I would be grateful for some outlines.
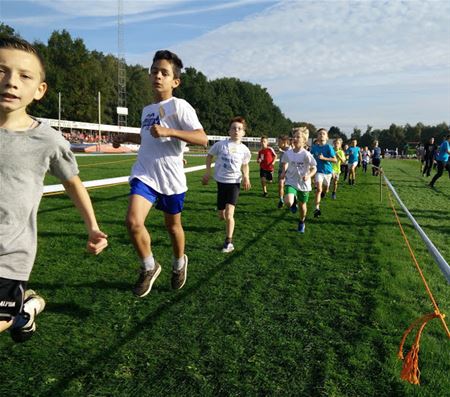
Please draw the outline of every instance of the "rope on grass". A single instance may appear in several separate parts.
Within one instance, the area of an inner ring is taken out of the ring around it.
[[[384,176],[386,184],[389,187],[388,192],[391,206],[411,257],[418,271],[427,292],[434,308],[434,312],[425,315],[415,320],[403,334],[398,353],[398,357],[403,360],[403,364],[400,378],[412,384],[420,384],[420,372],[418,364],[418,356],[420,348],[420,338],[425,326],[427,322],[435,318],[439,318],[446,333],[450,340],[450,332],[445,321],[445,314],[441,313],[434,297],[430,289],[419,264],[417,260],[404,230],[397,212],[394,203],[390,190],[394,193],[400,204],[409,215],[409,213],[385,175]],[[405,358],[403,355],[403,347],[408,335],[415,327],[419,327],[410,351],[407,354]]]

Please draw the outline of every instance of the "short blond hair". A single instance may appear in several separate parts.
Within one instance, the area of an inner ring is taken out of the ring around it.
[[[292,129],[292,133],[293,137],[296,133],[299,133],[302,138],[303,138],[305,142],[307,142],[309,138],[309,131],[307,127],[296,127]]]

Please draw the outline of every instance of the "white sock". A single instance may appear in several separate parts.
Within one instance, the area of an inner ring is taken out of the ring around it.
[[[142,267],[145,271],[149,271],[154,270],[155,266],[155,261],[153,256],[151,253],[151,255],[143,259],[142,258],[141,264],[142,262]]]
[[[184,254],[182,257],[177,259],[173,257],[172,260],[173,269],[176,271],[178,271],[182,269],[185,263],[185,259]]]

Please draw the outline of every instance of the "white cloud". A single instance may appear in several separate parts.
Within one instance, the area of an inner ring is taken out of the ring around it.
[[[118,12],[118,0],[80,0],[76,1],[72,0],[32,0],[36,3],[47,7],[61,13],[69,15],[73,17],[78,17],[82,16],[86,17],[105,17],[112,16],[116,17]],[[142,13],[158,11],[170,7],[176,7],[186,1],[182,0],[158,1],[154,0],[150,1],[144,0],[123,0],[123,11],[124,15],[132,15]]]
[[[211,78],[231,76],[261,84],[277,99],[300,92],[309,95],[319,88],[338,103],[339,98],[332,89],[341,86],[341,92],[358,92],[359,97],[364,94],[365,87],[383,86],[387,89],[400,81],[404,90],[427,81],[433,89],[450,91],[450,2],[426,0],[421,1],[284,1],[258,14],[222,27],[194,40],[180,44],[175,48],[187,65],[192,65]],[[300,112],[288,111],[282,106],[287,115],[295,118]]]

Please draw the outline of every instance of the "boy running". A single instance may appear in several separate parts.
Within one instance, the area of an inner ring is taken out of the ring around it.
[[[106,235],[99,229],[89,195],[78,177],[78,167],[68,141],[63,138],[62,134],[27,114],[26,107],[35,100],[40,100],[46,92],[45,73],[43,62],[36,49],[24,40],[11,37],[2,37],[0,41],[0,292],[0,332],[9,329],[11,337],[17,342],[22,342],[30,338],[36,330],[35,318],[45,307],[45,300],[32,290],[26,288],[34,263],[37,247],[37,213],[43,190],[44,178],[47,171],[61,180],[69,196],[79,211],[85,223],[88,235],[87,250],[94,254],[99,254],[107,245]]]
[[[186,283],[188,258],[185,254],[185,236],[181,220],[181,214],[187,189],[185,174],[183,168],[183,152],[187,143],[195,145],[207,146],[207,137],[193,107],[185,100],[173,97],[173,90],[180,85],[182,62],[176,54],[166,50],[156,51],[149,73],[155,102],[145,107],[142,112],[140,135],[126,134],[114,137],[117,144],[126,141],[140,144],[137,160],[131,171],[129,204],[126,222],[130,237],[141,262],[141,272],[133,290],[134,294],[139,297],[144,297],[150,292],[153,284],[161,271],[161,266],[155,259],[152,252],[150,235],[145,226],[145,221],[153,206],[164,212],[165,225],[170,237],[173,252],[171,285],[173,289],[180,289]]]
[[[297,231],[301,233],[305,233],[305,222],[307,210],[307,204],[309,197],[309,193],[311,190],[311,177],[316,173],[316,162],[314,158],[304,147],[308,140],[309,136],[309,130],[305,127],[293,128],[293,148],[285,152],[281,160],[283,169],[280,179],[285,180],[285,194],[284,201],[287,206],[291,208],[294,204],[295,198],[299,204],[299,221]]]
[[[273,178],[274,165],[276,161],[277,156],[273,148],[269,147],[268,140],[268,136],[261,136],[261,148],[258,153],[257,161],[260,166],[260,174],[261,184],[263,192],[263,196],[266,197],[268,196],[267,187],[267,183],[272,182]]]
[[[233,236],[235,225],[234,214],[240,191],[241,180],[244,190],[249,190],[251,186],[249,176],[249,164],[251,156],[250,150],[241,141],[245,134],[246,122],[244,118],[240,117],[236,117],[231,120],[229,130],[230,139],[216,142],[210,149],[206,159],[206,171],[202,179],[202,184],[207,185],[209,181],[211,170],[211,164],[214,157],[218,157],[215,166],[214,178],[217,183],[217,206],[219,218],[226,221],[226,237],[222,249],[222,253],[231,253],[234,249],[233,240]]]
[[[278,191],[279,197],[278,208],[281,209],[284,203],[284,179],[281,179],[281,176],[283,169],[281,160],[283,155],[286,151],[290,149],[290,138],[286,135],[282,135],[278,137],[278,145],[279,153],[278,158],[280,159],[279,163],[278,172]]]
[[[311,153],[316,161],[317,165],[317,172],[315,175],[315,185],[316,189],[315,194],[315,204],[314,217],[317,217],[321,216],[320,204],[321,200],[329,189],[332,173],[332,166],[331,164],[337,161],[334,149],[331,145],[327,143],[328,137],[328,130],[322,128],[317,131],[317,143],[312,146]]]
[[[450,157],[450,134],[445,137],[445,140],[441,144],[439,148],[439,152],[436,158],[437,164],[437,171],[435,175],[429,185],[432,189],[436,181],[443,175],[444,169],[448,171],[450,179],[450,165],[449,161]]]
[[[333,141],[337,162],[332,163],[332,168],[333,172],[332,173],[333,189],[331,197],[332,199],[336,199],[336,195],[338,183],[340,177],[341,169],[341,164],[346,161],[345,153],[342,149],[342,142],[343,142],[341,138],[337,138]]]
[[[372,175],[374,176],[378,176],[381,164],[381,148],[377,145],[379,145],[379,141],[375,140],[371,155],[372,159],[372,163],[373,167],[372,168]]]
[[[351,143],[351,144],[347,151],[347,155],[349,172],[349,181],[348,181],[350,185],[354,185],[355,184],[356,174],[356,169],[358,165],[358,162],[362,161],[361,160],[361,150],[357,145],[357,140],[352,138]]]

